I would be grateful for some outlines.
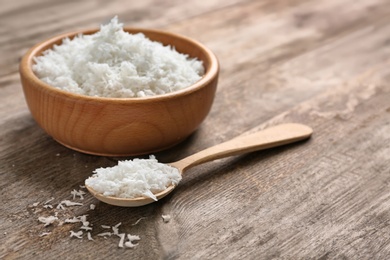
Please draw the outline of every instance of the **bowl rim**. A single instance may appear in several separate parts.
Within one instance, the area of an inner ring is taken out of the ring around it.
[[[43,81],[33,72],[32,67],[33,59],[39,51],[60,40],[69,37],[74,37],[80,34],[88,35],[97,32],[101,28],[84,29],[63,33],[44,40],[36,44],[28,50],[22,58],[19,67],[19,71],[28,80],[48,91],[70,98],[87,101],[113,102],[121,104],[122,103],[127,103],[130,101],[133,103],[140,103],[153,102],[161,100],[169,99],[184,95],[190,94],[209,84],[219,73],[219,62],[215,54],[207,47],[198,41],[183,35],[163,30],[138,27],[123,26],[123,30],[126,32],[137,33],[153,33],[165,35],[174,38],[179,38],[182,40],[187,41],[198,47],[205,55],[209,62],[209,67],[201,79],[189,86],[179,90],[159,95],[143,97],[129,97],[119,98],[95,96],[90,96],[67,91],[53,86]]]

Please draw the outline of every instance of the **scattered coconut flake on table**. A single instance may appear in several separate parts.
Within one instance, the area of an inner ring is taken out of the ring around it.
[[[135,244],[132,242],[136,241],[139,241],[140,239],[140,237],[136,235],[134,235],[128,234],[127,237],[128,241],[124,243],[125,246],[129,248],[133,248],[137,246],[139,244]]]
[[[75,237],[81,239],[82,239],[83,231],[73,232],[75,231],[70,231],[70,237]]]
[[[83,226],[79,228],[86,231],[88,231],[92,230],[92,227],[87,226]]]
[[[51,216],[47,217],[39,217],[38,219],[42,224],[43,222],[45,227],[53,223],[57,220],[58,220],[58,217],[54,216]]]
[[[84,195],[87,193],[81,190],[78,190],[78,191],[74,189],[74,190],[71,191],[71,195],[73,196],[73,200],[77,197],[78,197],[82,200],[84,199],[83,195]]]
[[[113,234],[110,232],[105,232],[97,234],[97,236],[102,236],[105,237],[110,236]]]
[[[54,197],[51,197],[51,198],[44,202],[44,204],[46,204],[54,200]]]
[[[91,96],[122,98],[151,96],[164,94],[185,88],[200,80],[204,72],[202,61],[192,58],[185,54],[178,53],[172,46],[163,46],[161,43],[149,40],[143,33],[129,34],[123,30],[123,24],[118,22],[118,17],[114,17],[109,24],[103,25],[97,33],[90,35],[79,35],[71,39],[65,38],[61,45],[56,45],[51,49],[44,51],[43,55],[35,58],[33,70],[40,79],[52,86],[71,92]]]
[[[47,236],[48,235],[52,233],[50,232],[44,232],[40,234],[39,237]]]
[[[76,223],[80,222],[80,219],[76,217],[72,217],[74,218],[69,218],[65,219],[65,221],[63,222],[68,223]]]
[[[124,246],[124,242],[126,234],[124,233],[118,234],[119,238],[120,236],[120,240],[118,246],[118,247],[123,248]]]
[[[121,222],[116,225],[112,227],[113,233],[113,234],[118,236],[119,234],[119,227],[122,223]]]
[[[168,223],[169,222],[171,218],[170,215],[162,215],[163,222]]]
[[[141,220],[146,219],[146,217],[142,217],[140,218],[134,223],[131,225],[133,226],[137,225]]]
[[[48,204],[55,199],[53,198],[55,197],[51,197],[51,198],[43,203],[44,205],[45,208],[48,208],[46,207],[45,206],[48,206],[52,208],[52,205]]]
[[[175,167],[160,163],[151,155],[149,159],[139,159],[119,161],[117,166],[105,168],[96,169],[93,176],[89,177],[85,182],[86,185],[105,196],[110,196],[124,198],[149,197],[157,201],[157,197],[153,194],[164,190],[171,185],[176,185],[180,182],[181,178],[180,172]]]
[[[82,226],[77,230],[70,231],[70,238],[74,237],[80,239],[86,236],[87,240],[91,241],[94,240],[91,234],[92,225],[87,219],[88,215],[72,216],[70,218],[67,212],[66,215],[69,217],[61,220],[60,220],[58,214],[60,212],[60,216],[63,215],[62,210],[65,209],[64,206],[73,206],[75,203],[68,200],[64,200],[59,204],[63,207],[55,209],[51,208],[51,211],[54,212],[54,216],[44,217],[38,217],[39,222],[44,223],[45,227],[55,222],[55,221],[59,221],[58,227],[64,224],[71,224],[82,223]],[[123,248],[133,248],[139,244],[132,243],[139,240],[139,236],[136,236],[124,233],[120,233],[119,229],[122,223],[120,222],[113,226],[107,225],[101,225],[102,228],[112,229],[112,232],[104,232],[96,235],[103,238],[107,239],[114,236],[119,237],[119,242],[118,247]],[[37,235],[41,237],[50,235],[53,232],[44,231]],[[54,200],[54,198],[52,198],[42,204],[49,205],[48,203]],[[76,203],[77,207],[83,205],[80,203]],[[138,218],[137,223],[142,219],[146,217],[143,217],[139,219]],[[4,232],[4,235],[7,235],[7,232]],[[61,211],[56,211],[60,209]]]
[[[73,206],[80,206],[84,205],[81,203],[73,202],[68,200],[64,200],[62,201],[58,204],[56,208],[59,209],[64,209],[64,205],[68,207]]]
[[[78,217],[80,220],[81,223],[82,221],[82,225],[87,227],[88,225],[89,227],[89,221],[87,221],[87,216],[89,215],[83,215]]]

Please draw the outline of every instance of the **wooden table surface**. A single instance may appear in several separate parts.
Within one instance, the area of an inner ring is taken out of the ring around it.
[[[0,259],[388,259],[390,254],[390,0],[290,0],[126,1],[0,0],[0,197]],[[162,162],[174,161],[241,134],[285,122],[296,122],[310,125],[315,133],[308,141],[269,150],[212,162],[191,169],[174,192],[159,202],[139,208],[120,208],[101,203],[87,193],[83,200],[72,197],[71,190],[78,190],[94,169],[115,165],[120,158],[101,157],[83,154],[66,148],[52,140],[33,120],[25,103],[18,72],[20,57],[36,43],[57,34],[83,28],[95,27],[110,20],[115,14],[127,26],[158,28],[192,37],[202,42],[216,53],[221,65],[220,79],[214,104],[209,115],[197,132],[181,145],[155,155]],[[100,225],[114,226],[120,222],[120,233],[138,235],[141,239],[135,249],[118,248],[119,237],[113,236],[104,238],[97,235],[108,230]],[[64,219],[85,215],[93,228],[91,232],[93,241],[88,240],[85,231],[82,239],[70,237],[70,231],[78,231],[82,223],[64,224]],[[66,207],[62,210],[55,207],[63,200],[82,202],[82,206]],[[46,227],[37,218],[56,215],[59,220]],[[165,224],[161,215],[170,215],[171,220]],[[91,204],[97,205],[94,210],[89,209]]]

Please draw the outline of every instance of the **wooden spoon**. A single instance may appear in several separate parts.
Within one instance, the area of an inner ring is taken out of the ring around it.
[[[189,168],[199,164],[226,157],[280,146],[309,138],[313,131],[310,127],[300,124],[291,123],[287,124],[282,124],[260,131],[246,135],[239,136],[233,139],[206,149],[173,163],[168,164],[178,169],[182,175]],[[148,197],[128,198],[121,198],[105,196],[97,192],[90,187],[86,186],[90,193],[98,199],[106,203],[113,205],[127,207],[135,207],[145,205],[154,202],[154,200]],[[176,187],[172,185],[167,188],[167,189],[155,194],[158,200],[168,195]]]

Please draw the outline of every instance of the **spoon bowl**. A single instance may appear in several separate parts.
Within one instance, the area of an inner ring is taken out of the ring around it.
[[[154,202],[156,201],[149,197],[127,198],[121,198],[110,196],[105,196],[102,194],[94,190],[94,189],[87,185],[85,185],[87,189],[94,197],[103,202],[112,205],[124,207],[137,207],[149,204]],[[168,188],[155,194],[155,195],[158,201],[159,200],[163,198],[173,191],[174,190],[176,186],[171,184]]]
[[[256,132],[245,135],[242,135],[220,144],[211,147],[180,160],[169,165],[178,169],[182,176],[188,168],[204,163],[230,156],[262,150],[288,144],[306,139],[310,137],[313,131],[311,128],[305,125],[293,123],[283,124],[272,127]],[[136,207],[146,205],[156,201],[148,197],[126,198],[121,198],[109,196],[105,196],[87,185],[85,186],[91,194],[99,200],[108,204],[125,207]],[[166,189],[155,194],[157,200],[159,200],[166,196],[174,190],[176,186],[172,184]]]

